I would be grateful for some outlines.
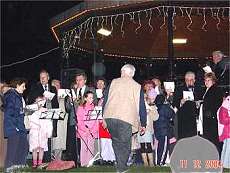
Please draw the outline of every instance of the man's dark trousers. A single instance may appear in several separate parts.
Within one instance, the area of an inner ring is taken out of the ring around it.
[[[118,119],[109,118],[105,120],[107,124],[107,127],[111,135],[112,139],[112,144],[114,151],[117,163],[117,170],[120,172],[122,172],[128,169],[127,164],[128,159],[131,151],[131,144],[132,128],[131,124],[128,123]]]

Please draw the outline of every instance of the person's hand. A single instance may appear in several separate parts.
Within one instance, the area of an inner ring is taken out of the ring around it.
[[[103,118],[102,125],[105,130],[107,128],[107,124],[105,120]]]
[[[186,101],[185,99],[181,99],[180,104],[181,107]]]
[[[139,131],[140,132],[140,136],[143,136],[145,134],[146,128],[145,127],[141,127]]]
[[[39,110],[40,112],[44,112],[48,111],[48,109],[43,107],[40,107]]]

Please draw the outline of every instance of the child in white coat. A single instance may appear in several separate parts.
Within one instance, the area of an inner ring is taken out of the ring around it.
[[[47,110],[47,109],[42,107],[42,106],[39,102],[43,101],[43,97],[38,97],[35,103],[37,103],[39,109],[36,111],[30,116],[29,117],[29,126],[30,130],[29,135],[29,149],[31,153],[32,151],[33,163],[32,167],[35,168],[40,165],[42,164],[43,157],[44,153],[44,151],[48,151],[48,137],[49,139],[52,135],[53,126],[52,125],[52,120],[46,119],[40,119],[42,112],[48,111]]]

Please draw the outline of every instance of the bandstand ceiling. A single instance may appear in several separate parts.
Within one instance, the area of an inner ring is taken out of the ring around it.
[[[215,50],[221,50],[229,57],[229,3],[224,1],[220,2],[204,2],[200,3],[196,2],[174,2],[152,1],[127,1],[123,3],[120,1],[106,2],[108,1],[95,2],[94,5],[88,1],[83,1],[74,8],[57,16],[51,20],[51,28],[56,39],[63,45],[66,52],[73,49],[85,51],[89,51],[93,49],[93,38],[96,38],[98,45],[98,49],[102,50],[107,55],[117,56],[124,55],[130,57],[168,57],[168,29],[167,25],[168,15],[168,10],[173,10],[174,14],[171,19],[173,22],[173,32],[174,38],[186,38],[188,43],[174,46],[174,57],[205,57],[210,56],[211,52]],[[106,37],[95,33],[101,27],[112,30],[112,34]]]

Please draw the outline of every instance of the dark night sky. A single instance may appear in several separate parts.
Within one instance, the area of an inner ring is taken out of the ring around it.
[[[49,21],[52,17],[70,8],[79,3],[78,1],[49,1],[51,2],[41,1],[34,2],[28,1],[1,1],[1,66],[18,61],[26,59],[47,51],[58,46],[57,42],[51,33]],[[9,80],[15,77],[25,77],[30,80],[37,80],[38,78],[39,71],[44,68],[48,70],[53,78],[60,78],[61,54],[61,49],[54,51],[35,60],[29,61],[25,63],[12,66],[1,69],[1,80]]]

